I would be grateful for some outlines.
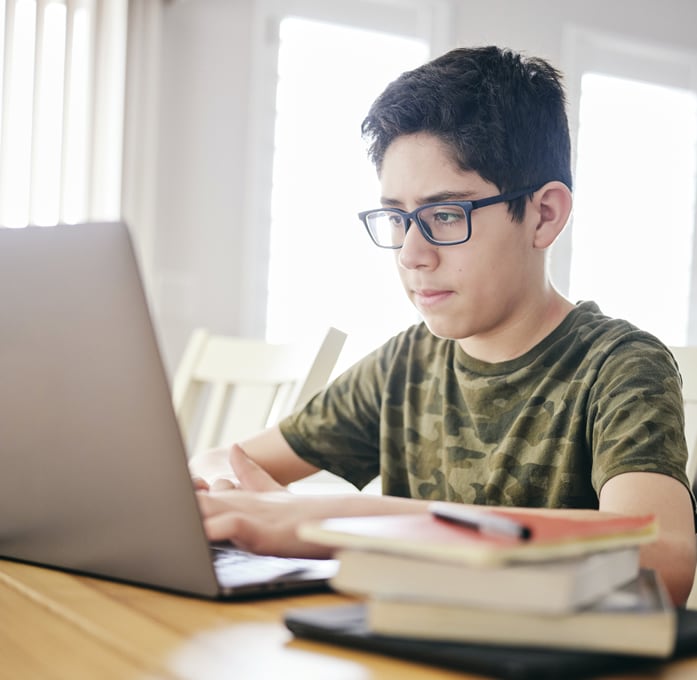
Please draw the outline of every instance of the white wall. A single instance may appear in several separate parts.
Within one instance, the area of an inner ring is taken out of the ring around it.
[[[251,0],[190,0],[165,6],[162,30],[162,68],[159,135],[156,243],[154,249],[152,298],[154,302],[167,363],[171,366],[177,360],[190,331],[196,325],[205,325],[222,332],[239,333],[238,319],[241,306],[237,292],[239,276],[244,267],[239,237],[243,229],[239,217],[245,194],[246,137],[249,115],[250,45]]]
[[[157,183],[158,189],[152,296],[169,369],[175,365],[191,328],[204,324],[219,331],[249,335],[259,332],[246,319],[241,295],[248,295],[254,264],[245,260],[244,242],[265,224],[244,224],[241,218],[246,196],[254,190],[247,169],[255,149],[249,148],[251,119],[254,0],[182,0],[164,5],[162,41],[162,64]],[[582,27],[670,47],[692,50],[697,54],[697,3],[692,0],[526,0],[457,0],[453,2],[455,43],[461,45],[499,44],[546,58],[563,70],[570,68],[566,37],[570,28]]]
[[[564,56],[563,38],[565,29],[572,25],[592,27],[600,31],[621,34],[665,45],[697,48],[697,36],[694,30],[697,18],[697,3],[691,0],[526,0],[522,3],[511,0],[489,0],[477,3],[469,0],[455,3],[458,8],[458,36],[462,43],[500,44],[546,58],[561,67]]]

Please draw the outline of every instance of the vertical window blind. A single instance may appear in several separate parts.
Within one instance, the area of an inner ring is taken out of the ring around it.
[[[0,0],[0,225],[13,227],[118,218],[120,210],[121,174],[128,0]]]

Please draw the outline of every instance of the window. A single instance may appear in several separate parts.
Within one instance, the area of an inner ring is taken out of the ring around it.
[[[297,18],[287,18],[281,23],[272,201],[271,250],[266,336],[272,340],[292,339],[308,328],[334,325],[349,333],[349,351],[357,358],[418,319],[400,287],[393,257],[373,246],[355,214],[361,209],[379,205],[379,187],[375,171],[367,159],[365,143],[360,139],[360,124],[371,103],[384,86],[402,71],[423,62],[427,55],[426,45],[419,40]]]
[[[63,0],[0,0],[4,25],[0,25],[0,55],[2,59],[0,123],[0,225],[18,227],[29,223],[41,225],[82,221],[93,218],[112,219],[120,216],[120,185],[127,0],[74,0],[70,2]]]
[[[697,186],[697,96],[691,75],[691,57],[654,52],[637,56],[635,66],[617,56],[627,55],[628,46],[616,45],[614,50],[605,45],[603,49],[589,49],[590,62],[580,75],[579,115],[574,216],[572,225],[569,293],[572,300],[594,299],[606,314],[625,318],[662,339],[668,345],[682,345],[697,341],[690,337],[689,326],[697,321],[692,288],[695,241],[695,193]]]
[[[668,344],[681,345],[687,341],[693,243],[697,149],[697,95],[693,92],[597,74],[585,74],[582,83],[577,174],[577,199],[574,223],[571,277],[571,298],[588,297],[597,301],[606,314],[624,317],[659,336]]]
[[[242,247],[246,253],[243,279],[255,297],[245,296],[242,314],[248,333],[263,335],[272,342],[294,339],[334,324],[348,333],[348,339],[336,370],[340,370],[419,318],[402,291],[392,256],[373,247],[356,213],[379,202],[379,184],[359,127],[372,102],[390,80],[428,59],[431,51],[445,51],[450,44],[449,3],[438,0],[337,0],[331,4],[315,0],[258,0],[255,25],[259,46],[253,73],[253,114],[250,124],[250,148],[257,150],[249,159],[247,173],[254,179],[240,218],[258,229],[248,229]]]

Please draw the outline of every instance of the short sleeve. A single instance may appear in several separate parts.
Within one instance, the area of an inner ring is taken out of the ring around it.
[[[637,333],[617,344],[604,360],[590,394],[588,427],[593,446],[593,460],[592,483],[597,493],[610,478],[628,471],[646,471],[666,474],[679,480],[690,489],[686,475],[687,449],[684,431],[684,412],[680,376],[674,359],[666,347],[646,334]]]
[[[395,345],[394,338],[350,368],[319,393],[302,409],[281,421],[280,426],[281,433],[296,453],[310,464],[327,470],[345,479],[361,489],[380,473],[379,437],[380,415],[385,377]]]

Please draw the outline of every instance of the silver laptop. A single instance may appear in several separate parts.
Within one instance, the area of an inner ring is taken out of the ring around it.
[[[119,222],[0,230],[0,556],[102,577],[206,597],[232,597],[301,590],[325,585],[336,569],[334,561],[266,559],[249,569],[246,558],[258,556],[227,554],[220,545],[211,546],[205,537],[163,366],[127,228]]]

